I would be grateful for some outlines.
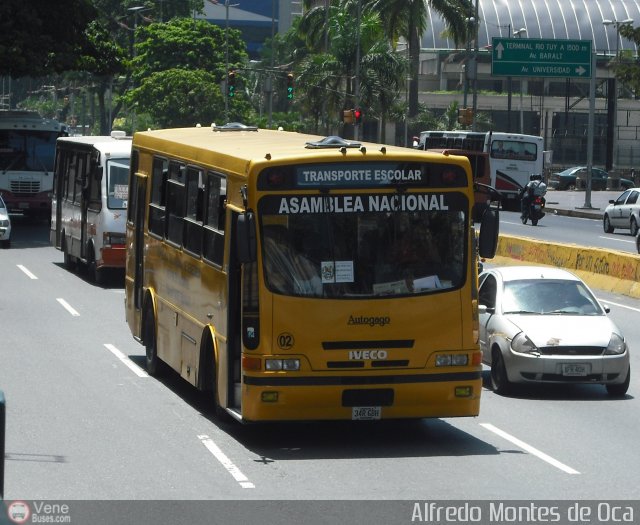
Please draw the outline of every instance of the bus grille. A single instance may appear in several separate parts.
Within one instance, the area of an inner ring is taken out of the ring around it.
[[[14,195],[18,197],[22,195],[26,196],[30,195],[34,195],[40,192],[40,181],[19,181],[14,180],[10,182],[10,190]]]

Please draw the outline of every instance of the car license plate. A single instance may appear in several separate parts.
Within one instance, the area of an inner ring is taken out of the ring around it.
[[[562,375],[565,376],[582,377],[587,375],[589,371],[589,364],[562,364]]]
[[[352,420],[381,420],[381,407],[352,407]]]
[[[18,205],[19,208],[22,209],[28,209],[29,207],[29,203],[20,202]]]
[[[538,210],[542,207],[540,205],[534,205],[534,209]]]

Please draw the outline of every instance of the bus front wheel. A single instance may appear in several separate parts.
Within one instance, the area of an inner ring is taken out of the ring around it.
[[[161,364],[157,352],[157,341],[154,315],[150,307],[146,309],[144,320],[144,344],[146,352],[146,369],[150,376],[157,376],[160,374]]]

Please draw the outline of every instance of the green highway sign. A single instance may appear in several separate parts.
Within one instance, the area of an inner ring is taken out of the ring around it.
[[[527,77],[568,77],[591,78],[592,40],[569,40],[547,39],[517,38],[503,38],[493,37],[492,42],[492,67],[491,72],[492,76]]]

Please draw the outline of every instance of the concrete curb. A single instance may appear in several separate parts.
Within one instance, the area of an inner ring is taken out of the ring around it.
[[[573,272],[594,288],[601,290],[625,295],[636,298],[640,298],[640,255],[595,248],[588,248],[570,244],[562,244],[513,236],[500,235],[496,257],[490,262],[499,265],[528,264],[539,264],[564,268]]]

